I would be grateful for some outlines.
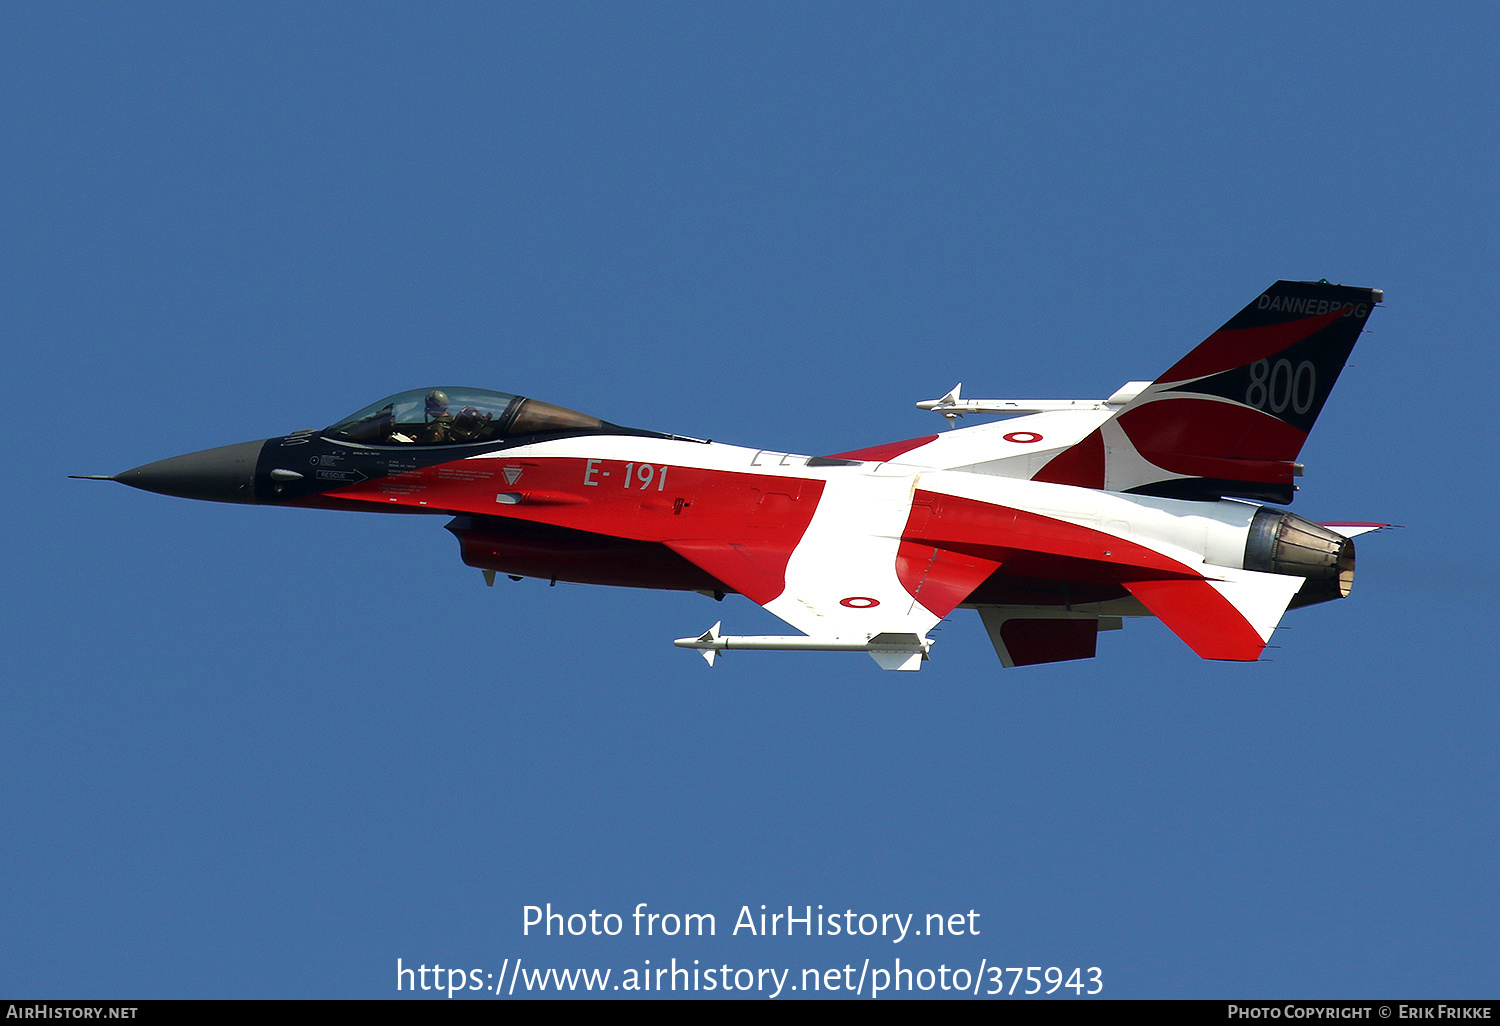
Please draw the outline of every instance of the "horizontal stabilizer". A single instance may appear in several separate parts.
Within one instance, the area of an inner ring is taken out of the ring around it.
[[[1346,538],[1352,538],[1362,534],[1382,530],[1394,526],[1386,523],[1360,522],[1320,522],[1320,526],[1324,527]]]
[[[1222,570],[1228,579],[1213,580],[1197,579],[1146,580],[1125,582],[1126,588],[1201,658],[1234,661],[1256,661],[1298,589],[1302,587],[1305,579],[1291,575]]]

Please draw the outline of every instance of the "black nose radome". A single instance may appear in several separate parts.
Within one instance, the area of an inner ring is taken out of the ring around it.
[[[113,480],[148,491],[180,497],[216,501],[246,503],[255,503],[254,478],[259,455],[266,440],[256,440],[189,453],[148,464],[114,475]]]

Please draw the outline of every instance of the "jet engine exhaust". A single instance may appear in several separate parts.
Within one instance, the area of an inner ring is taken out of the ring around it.
[[[1347,597],[1351,590],[1355,567],[1355,549],[1352,540],[1290,512],[1263,508],[1255,514],[1249,529],[1243,565],[1248,570],[1304,577],[1306,582],[1293,598],[1290,607],[1295,608]]]

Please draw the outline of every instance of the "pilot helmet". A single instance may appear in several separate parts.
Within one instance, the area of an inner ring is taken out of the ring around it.
[[[449,415],[449,398],[446,393],[439,389],[434,389],[427,394],[425,402],[425,413],[430,418],[437,418]]]

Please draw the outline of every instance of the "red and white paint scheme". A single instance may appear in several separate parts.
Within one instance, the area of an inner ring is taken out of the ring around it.
[[[1119,628],[1124,617],[1156,616],[1204,659],[1255,661],[1288,608],[1347,596],[1355,569],[1352,536],[1386,525],[1363,522],[1313,523],[1268,503],[1289,504],[1302,469],[1295,459],[1381,292],[1325,283],[1278,282],[1153,382],[1133,382],[1101,401],[964,400],[956,387],[942,399],[917,404],[954,421],[965,414],[1013,414],[1012,419],[821,457],[734,446],[620,426],[519,395],[466,388],[418,389],[382,400],[328,428],[186,454],[106,478],[156,492],[219,501],[449,515],[464,561],[494,576],[743,594],[803,633],[771,637],[724,636],[719,626],[675,643],[713,659],[728,649],[863,651],[886,669],[916,670],[931,651],[930,630],[960,607],[975,608],[1006,667],[1094,657],[1099,632]]]

